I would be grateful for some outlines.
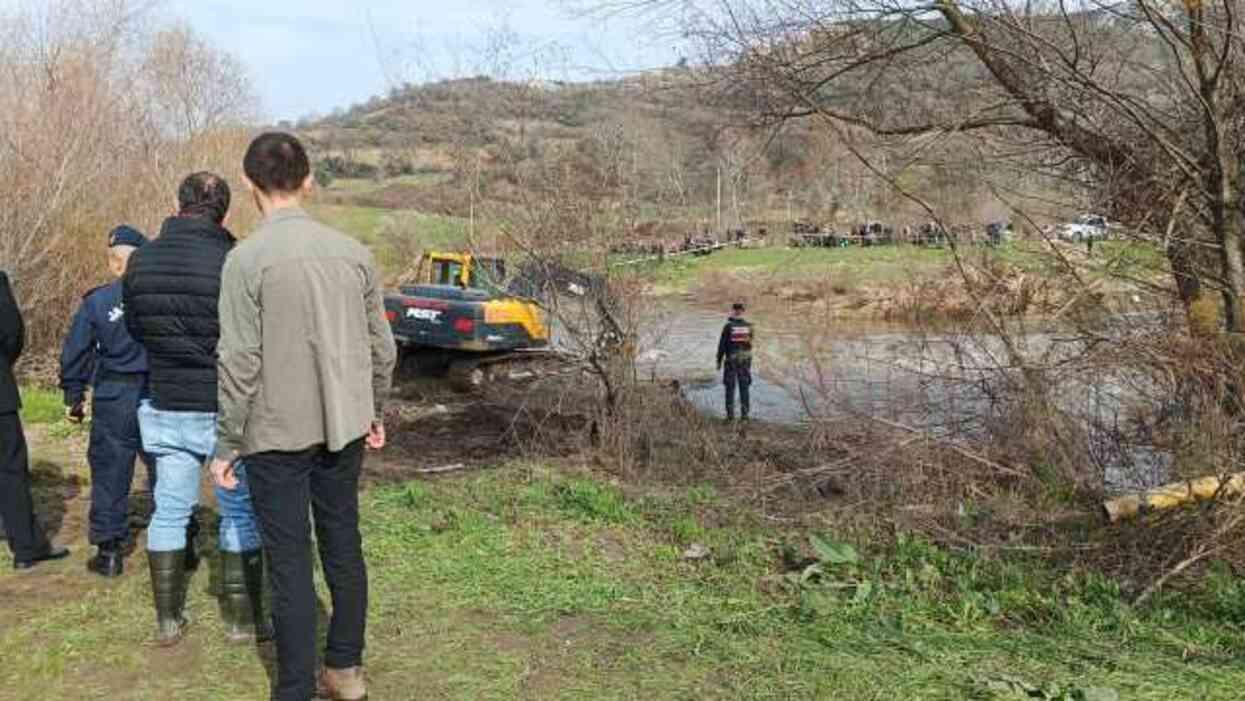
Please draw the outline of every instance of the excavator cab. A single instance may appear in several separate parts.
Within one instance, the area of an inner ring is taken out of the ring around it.
[[[441,285],[456,285],[462,287],[467,287],[467,268],[463,261],[442,258],[430,260],[431,274],[427,283]]]
[[[464,289],[472,289],[498,292],[505,289],[506,268],[504,259],[478,256],[468,253],[453,253],[433,252],[427,254],[421,259],[417,272],[417,284],[429,285],[454,286]]]

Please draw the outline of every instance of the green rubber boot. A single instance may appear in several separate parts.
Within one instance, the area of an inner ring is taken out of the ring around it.
[[[152,587],[157,619],[156,646],[169,647],[177,644],[182,638],[187,621],[184,615],[184,607],[186,595],[186,551],[148,552]]]
[[[227,639],[230,643],[264,642],[272,639],[273,631],[264,614],[263,595],[263,559],[261,549],[241,553],[221,552],[221,612]]]

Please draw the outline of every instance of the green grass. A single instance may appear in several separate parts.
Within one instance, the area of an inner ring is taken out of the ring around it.
[[[379,265],[388,273],[400,272],[415,261],[405,260],[403,251],[418,249],[457,249],[466,245],[468,225],[464,220],[406,210],[396,210],[351,206],[317,204],[311,207],[312,214],[325,223],[350,235],[371,248],[376,255]]]
[[[373,245],[379,240],[384,226],[393,216],[392,210],[351,206],[315,204],[310,209],[311,213],[326,224],[352,236],[368,245]]]
[[[910,246],[791,249],[779,247],[752,249],[725,249],[704,257],[680,257],[661,263],[651,262],[640,269],[648,271],[661,291],[669,293],[686,293],[713,274],[726,273],[755,280],[761,278],[796,281],[815,278],[832,281],[837,288],[850,290],[864,285],[877,286],[944,274],[954,262],[953,252],[947,248],[926,248]],[[1165,258],[1153,246],[1115,241],[1096,244],[1093,260],[1085,260],[1081,248],[1067,249],[1068,260],[1079,266],[1086,266],[1090,278],[1114,276],[1147,278],[1165,269]],[[1042,242],[1013,242],[997,248],[965,247],[960,249],[961,258],[969,265],[981,265],[993,260],[1034,273],[1048,275],[1063,269],[1061,261]]]
[[[29,387],[21,389],[22,403],[21,418],[23,423],[27,425],[54,424],[61,421],[64,417],[63,395],[59,390]]]
[[[941,249],[930,249],[905,246],[829,249],[790,249],[777,247],[754,249],[725,249],[704,257],[680,257],[661,264],[653,263],[648,266],[656,281],[663,289],[676,292],[686,292],[707,275],[715,273],[728,273],[753,277],[764,276],[793,280],[814,277],[827,277],[846,286],[854,286],[866,281],[875,282],[903,279],[913,275],[929,275],[941,270],[952,261],[951,252]]]
[[[379,182],[372,179],[353,179],[341,178],[335,179],[325,191],[333,194],[364,195],[372,194],[396,185],[415,186],[426,186],[433,185],[443,182],[452,177],[450,173],[432,172],[428,173],[419,173],[391,178],[386,178]]]
[[[375,698],[390,699],[691,699],[1003,699],[989,688],[1013,679],[1072,691],[1112,688],[1124,699],[1236,699],[1245,680],[1240,622],[1245,614],[1245,587],[1225,569],[1198,592],[1162,598],[1143,612],[1124,604],[1114,583],[1089,574],[1055,571],[1036,559],[988,560],[906,537],[891,551],[845,557],[837,544],[817,574],[780,576],[782,553],[810,552],[799,536],[781,534],[748,512],[728,508],[711,490],[631,497],[612,484],[523,465],[453,481],[419,482],[374,489],[361,498],[372,595],[367,661]],[[268,680],[255,649],[225,647],[205,572],[194,579],[189,607],[196,623],[182,648],[167,652],[147,648],[151,615],[143,563],[136,558],[127,577],[114,585],[86,579],[77,560],[56,571],[46,591],[8,598],[0,619],[0,683],[13,698],[262,699]],[[709,560],[688,563],[680,557],[689,536],[711,548]],[[0,572],[0,590],[22,583],[6,570]]]

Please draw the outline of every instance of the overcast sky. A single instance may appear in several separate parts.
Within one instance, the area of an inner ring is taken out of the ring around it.
[[[523,50],[509,64],[530,72],[536,64],[551,79],[585,79],[671,64],[677,59],[671,43],[657,40],[635,20],[575,19],[558,0],[165,0],[166,14],[186,21],[215,44],[233,53],[247,65],[270,120],[292,119],[313,113],[325,113],[386,91],[395,80],[424,80],[477,72],[484,64],[486,37],[502,29],[519,38]]]

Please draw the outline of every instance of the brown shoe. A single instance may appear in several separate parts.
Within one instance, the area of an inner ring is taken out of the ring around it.
[[[323,668],[320,673],[317,686],[317,696],[322,699],[328,699],[332,701],[365,701],[367,697],[366,687],[363,670],[361,666],[342,669]]]

